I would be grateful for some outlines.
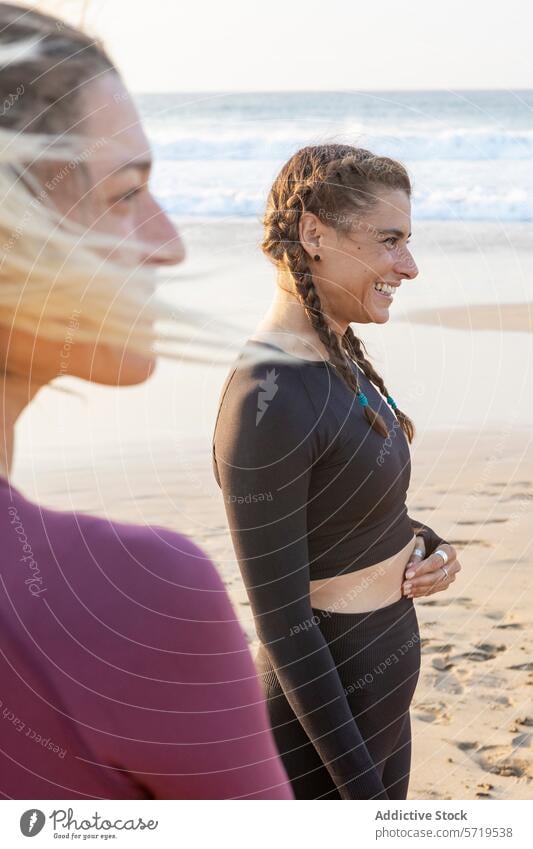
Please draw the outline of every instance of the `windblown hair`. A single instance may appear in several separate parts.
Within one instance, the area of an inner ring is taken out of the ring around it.
[[[289,271],[294,281],[296,292],[316,333],[328,352],[332,364],[349,388],[356,393],[360,393],[356,364],[385,397],[390,397],[386,385],[370,361],[362,342],[349,326],[341,339],[331,329],[323,313],[320,299],[310,268],[307,254],[300,240],[299,230],[300,218],[304,212],[311,212],[338,230],[348,232],[356,221],[364,224],[364,217],[377,202],[380,189],[400,189],[411,195],[411,184],[405,168],[398,162],[390,158],[377,156],[366,150],[347,145],[328,144],[302,148],[294,154],[281,170],[270,191],[263,220],[264,234],[262,249],[278,268]],[[369,404],[363,408],[371,426],[385,437],[389,434],[383,419]],[[407,415],[396,407],[395,414],[410,443],[414,436],[414,425]]]
[[[192,342],[190,331],[206,320],[191,310],[173,311],[167,303],[154,295],[154,271],[135,260],[143,243],[133,237],[121,246],[121,260],[103,257],[117,247],[117,238],[83,226],[74,216],[61,214],[56,199],[79,185],[82,190],[76,191],[81,219],[89,201],[85,195],[89,178],[88,159],[102,154],[114,139],[87,138],[76,131],[88,111],[85,101],[92,83],[110,72],[121,77],[101,42],[52,16],[7,2],[0,6],[0,324],[59,341],[76,322],[76,340],[130,348],[152,356],[159,342],[162,355],[203,362],[202,356],[188,356],[178,347],[182,341]],[[167,334],[155,330],[156,319],[167,323]]]

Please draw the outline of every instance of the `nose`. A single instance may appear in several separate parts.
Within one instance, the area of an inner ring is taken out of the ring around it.
[[[142,240],[149,248],[143,259],[144,263],[154,265],[173,265],[181,263],[184,259],[186,253],[184,244],[177,228],[155,198],[151,197],[151,202],[147,210],[144,223],[139,229]]]
[[[418,275],[419,271],[415,261],[411,253],[407,247],[404,247],[400,252],[394,267],[395,272],[399,274],[402,278],[413,279]]]

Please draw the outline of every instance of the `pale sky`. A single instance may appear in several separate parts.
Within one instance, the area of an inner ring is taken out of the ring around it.
[[[533,5],[526,0],[365,0],[270,0],[266,3],[249,0],[92,0],[53,0],[31,3],[80,20],[80,10],[86,7],[85,20],[91,30],[103,38],[131,88],[136,91],[343,90],[533,88],[533,63],[532,59]]]

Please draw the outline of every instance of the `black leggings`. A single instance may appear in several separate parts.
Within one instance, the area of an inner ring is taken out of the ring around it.
[[[332,613],[313,607],[313,614],[328,644],[341,679],[353,715],[390,799],[405,799],[407,795],[411,757],[411,733],[409,707],[417,684],[420,668],[420,634],[413,600],[403,596],[399,601],[374,611],[362,613]],[[256,660],[276,743],[297,799],[337,799],[341,798],[328,772],[288,703],[264,648],[261,644]]]

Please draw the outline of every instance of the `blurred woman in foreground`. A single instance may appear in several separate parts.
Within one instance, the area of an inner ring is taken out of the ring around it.
[[[187,537],[163,528],[111,522],[102,517],[47,509],[26,499],[10,482],[15,422],[40,389],[63,373],[100,384],[121,386],[143,383],[154,369],[155,321],[166,316],[154,296],[156,266],[179,264],[185,253],[178,233],[149,190],[151,152],[134,105],[118,73],[102,46],[57,19],[10,4],[0,4],[0,43],[3,112],[0,123],[0,285],[0,351],[2,370],[0,469],[0,620],[0,709],[0,791],[5,798],[293,798],[274,745],[263,700],[246,640],[213,563]]]

